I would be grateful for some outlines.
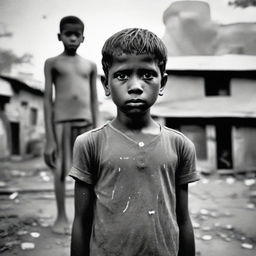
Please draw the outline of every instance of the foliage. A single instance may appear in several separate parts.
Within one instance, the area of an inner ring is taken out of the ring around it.
[[[9,72],[13,64],[30,63],[32,58],[32,55],[27,53],[26,52],[23,56],[19,57],[10,50],[8,50],[0,49],[0,72],[1,74],[4,70],[5,71]]]
[[[256,6],[256,0],[232,0],[234,1],[230,1],[229,4],[230,5],[237,7],[246,8],[252,6]]]

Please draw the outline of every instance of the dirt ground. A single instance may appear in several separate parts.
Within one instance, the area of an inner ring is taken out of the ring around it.
[[[46,168],[41,157],[24,161],[17,161],[0,163],[0,254],[4,256],[18,255],[19,256],[43,256],[47,255],[62,256],[68,256],[70,249],[70,235],[57,235],[52,233],[50,228],[55,218],[56,210],[53,188],[52,173]],[[208,175],[201,175],[201,180],[194,184],[190,185],[190,210],[196,238],[196,246],[197,256],[211,256],[215,255],[236,256],[256,256],[256,190],[255,173],[240,174],[235,175],[221,175],[216,172],[214,174]],[[73,181],[67,178],[67,206],[69,219],[72,220],[74,212],[73,203]]]

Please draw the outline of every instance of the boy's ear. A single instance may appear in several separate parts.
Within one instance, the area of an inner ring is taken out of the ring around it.
[[[163,95],[163,91],[166,85],[168,78],[168,77],[167,73],[164,73],[161,80],[161,86],[159,92],[159,96],[162,96]]]
[[[85,39],[83,35],[81,42],[84,42],[84,38]]]
[[[100,79],[101,77],[101,82],[103,86],[105,93],[106,96],[109,96],[110,94],[110,92],[107,79],[106,76],[102,75],[101,75]]]
[[[57,35],[58,40],[61,41],[61,34],[59,32]]]

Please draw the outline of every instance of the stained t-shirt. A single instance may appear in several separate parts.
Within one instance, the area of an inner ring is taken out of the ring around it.
[[[175,186],[195,181],[199,179],[195,166],[195,149],[191,141],[181,133],[161,125],[160,135],[155,136],[152,140],[146,143],[142,141],[136,142],[108,123],[101,127],[90,131],[78,137],[75,143],[74,149],[73,166],[69,175],[74,178],[93,185],[96,196],[94,208],[94,216],[90,244],[90,256],[97,256],[149,256],[153,255],[160,256],[176,256],[178,252],[179,234],[176,216],[176,207]]]

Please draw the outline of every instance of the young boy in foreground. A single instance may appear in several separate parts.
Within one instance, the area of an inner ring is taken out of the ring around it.
[[[90,61],[83,58],[76,53],[77,49],[83,41],[84,24],[80,19],[74,16],[66,16],[60,22],[60,32],[57,37],[64,44],[64,52],[57,56],[46,60],[45,65],[45,95],[44,102],[45,118],[46,136],[45,159],[46,164],[53,170],[54,176],[54,183],[57,206],[57,218],[53,226],[53,231],[57,233],[66,233],[70,231],[70,227],[65,208],[65,179],[67,172],[71,169],[72,151],[73,143],[77,135],[96,127],[98,115],[96,83],[96,78],[97,74],[96,65]],[[55,98],[53,94],[53,88],[55,92]]]
[[[117,108],[117,115],[114,120],[97,129],[91,131],[79,136],[75,143],[74,149],[73,166],[69,175],[75,179],[75,215],[72,232],[71,251],[71,256],[109,256],[113,255],[130,256],[160,256],[195,255],[194,235],[188,210],[188,183],[199,179],[195,165],[195,150],[193,144],[181,133],[156,123],[150,115],[150,109],[157,99],[158,95],[162,95],[167,79],[165,68],[167,59],[165,46],[157,36],[147,30],[134,28],[122,30],[108,39],[102,49],[102,63],[105,76],[103,83],[106,95],[110,95]]]

